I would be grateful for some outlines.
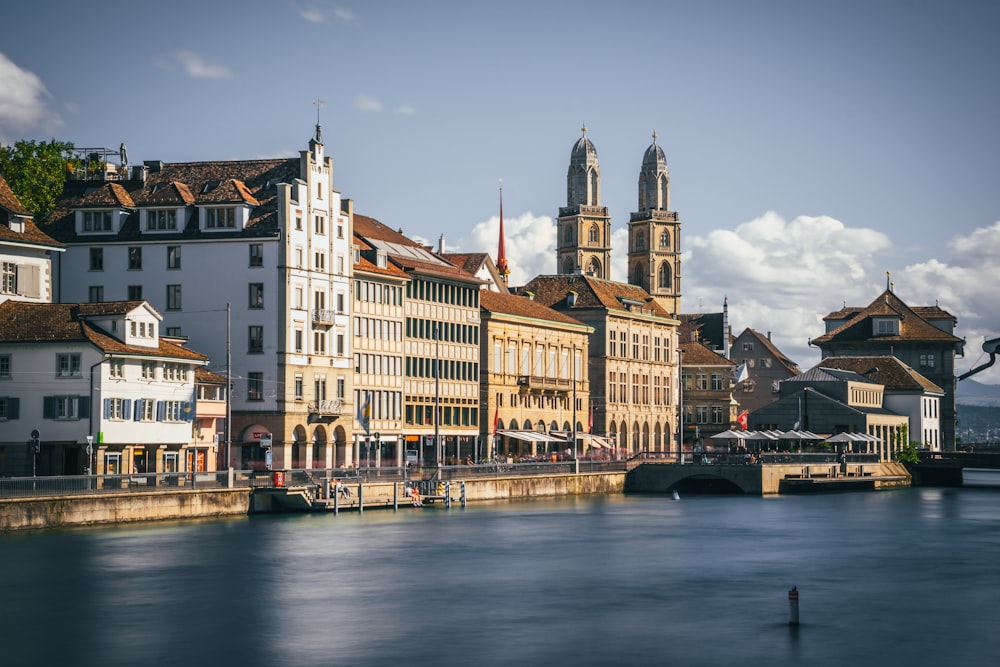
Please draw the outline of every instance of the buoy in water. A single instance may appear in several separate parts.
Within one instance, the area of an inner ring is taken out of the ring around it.
[[[797,587],[794,586],[788,593],[789,607],[789,625],[794,626],[799,626],[799,597]]]

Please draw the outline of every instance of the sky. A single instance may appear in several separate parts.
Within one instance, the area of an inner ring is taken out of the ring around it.
[[[555,273],[555,218],[566,203],[566,176],[571,150],[585,126],[601,163],[601,200],[613,219],[612,279],[626,280],[627,220],[638,205],[637,183],[642,157],[655,131],[671,172],[671,207],[682,220],[682,312],[720,312],[726,298],[735,334],[749,327],[764,333],[804,371],[819,362],[820,352],[808,342],[826,331],[822,317],[844,306],[867,306],[892,282],[895,293],[911,306],[938,305],[956,316],[966,355],[956,361],[959,374],[986,361],[982,342],[1000,336],[1000,39],[1000,4],[989,0],[803,2],[789,0],[546,2],[247,0],[234,2],[7,2],[0,11],[0,143],[56,138],[83,147],[116,149],[125,142],[130,162],[249,159],[298,155],[321,123],[326,153],[334,158],[334,185],[361,213],[450,252],[497,252],[501,181],[511,285],[523,284],[535,275]],[[1000,384],[1000,363],[972,379]]]

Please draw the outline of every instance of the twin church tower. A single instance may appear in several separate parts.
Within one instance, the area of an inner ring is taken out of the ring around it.
[[[628,228],[628,283],[644,288],[672,317],[679,313],[681,268],[680,245],[680,221],[677,213],[670,210],[669,195],[669,173],[663,149],[656,142],[657,135],[654,131],[653,141],[644,154],[638,182],[638,211],[631,213]],[[601,179],[596,149],[586,134],[586,127],[573,148],[567,176],[567,205],[560,208],[557,226],[557,273],[562,274],[582,274],[606,280],[610,279],[611,222],[607,207],[601,205],[600,192]]]

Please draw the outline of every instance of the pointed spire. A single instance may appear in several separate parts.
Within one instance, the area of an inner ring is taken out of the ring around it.
[[[322,144],[321,130],[320,119],[320,110],[321,106],[326,103],[322,100],[317,98],[314,104],[317,108],[317,118],[315,139],[316,143]]]
[[[886,289],[887,291],[891,291],[892,287],[892,283],[890,281],[890,271],[886,271]]]
[[[498,253],[496,265],[499,272],[504,282],[507,282],[509,271],[505,248],[505,238],[503,214],[502,193],[502,177],[499,181],[500,201],[499,234]]]

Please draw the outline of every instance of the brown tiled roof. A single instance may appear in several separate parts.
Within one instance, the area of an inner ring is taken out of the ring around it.
[[[8,183],[2,175],[0,175],[0,207],[4,208],[16,215],[21,216],[30,217],[33,215],[24,208],[17,197],[11,189]]]
[[[135,206],[133,198],[125,188],[118,183],[106,183],[81,197],[78,206],[97,207],[132,208]]]
[[[456,266],[471,274],[477,273],[489,256],[488,253],[443,253],[442,257]]]
[[[400,231],[393,230],[378,220],[370,217],[358,214],[354,214],[353,219],[353,230],[355,234],[365,238],[378,239],[395,243],[416,247],[426,248],[426,246],[415,241],[407,237]]]
[[[683,354],[682,363],[686,366],[717,366],[722,365],[731,366],[735,366],[735,363],[712,350],[702,343],[695,341],[686,341],[679,343]]]
[[[160,338],[158,348],[127,345],[87,321],[86,317],[107,314],[122,314],[144,302],[109,302],[101,304],[59,304],[7,301],[0,305],[0,342],[7,343],[50,342],[55,343],[88,342],[105,352],[154,356],[200,361],[207,361],[207,356]]]
[[[962,340],[938,328],[920,316],[900,299],[890,290],[886,290],[865,309],[844,309],[828,315],[824,320],[843,319],[835,315],[852,312],[856,313],[837,328],[811,340],[817,344],[836,342],[865,341],[877,338],[878,342],[908,341],[958,342]],[[899,317],[900,321],[900,335],[874,335],[870,318],[879,316]]]
[[[405,271],[436,275],[447,278],[451,278],[482,283],[480,279],[440,257],[426,246],[410,239],[398,231],[394,231],[376,219],[354,213],[353,220],[353,231],[355,235],[363,240],[379,240],[398,245],[421,249],[440,261],[423,260],[416,257],[397,253],[388,253],[390,261]]]
[[[226,376],[211,371],[204,367],[197,367],[195,370],[195,382],[201,384],[226,385]]]
[[[539,302],[554,307],[559,303],[559,308],[568,310],[602,308],[615,311],[629,311],[622,299],[641,304],[644,313],[669,319],[670,314],[651,297],[645,290],[638,286],[606,280],[584,275],[539,275],[518,290],[522,293],[531,291]],[[576,305],[570,308],[566,305],[566,296],[571,291],[578,293]]]
[[[516,296],[488,290],[480,290],[480,307],[485,311],[519,316],[568,324],[583,325],[580,321],[524,296]]]
[[[863,357],[846,356],[842,357],[828,357],[822,360],[818,366],[824,368],[831,368],[852,371],[887,388],[901,390],[917,390],[944,393],[940,387],[895,357],[887,356]]]
[[[174,163],[164,163],[150,171],[145,182],[132,180],[109,184],[125,191],[137,207],[159,204],[195,205],[242,202],[254,207],[243,229],[230,232],[213,230],[211,238],[238,237],[268,237],[278,234],[277,183],[291,183],[300,176],[300,158]],[[67,243],[78,241],[74,223],[74,212],[94,190],[94,182],[69,180],[50,220],[42,229],[58,240]],[[88,234],[86,238],[89,242],[137,240],[141,237],[137,213],[133,212],[117,235]],[[174,232],[157,232],[157,239],[198,238],[203,234],[195,223]]]
[[[49,246],[57,248],[61,248],[65,245],[57,241],[40,230],[36,224],[29,217],[24,220],[24,232],[20,233],[16,232],[6,225],[0,223],[0,242],[28,243]]]

